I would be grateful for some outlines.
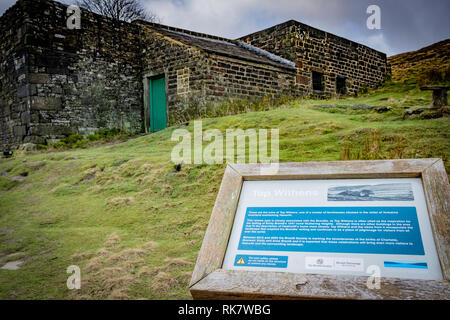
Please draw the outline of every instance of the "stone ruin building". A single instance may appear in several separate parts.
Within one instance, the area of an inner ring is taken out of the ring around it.
[[[81,11],[81,29],[67,28],[67,6],[50,0],[18,0],[16,4],[5,12],[0,19],[0,152],[6,154],[24,144],[44,144],[72,134],[90,134],[102,129],[116,128],[132,132],[154,132],[175,124],[186,122],[219,105],[235,99],[253,100],[268,97],[275,98],[285,96],[301,97],[312,94],[322,96],[355,94],[364,87],[375,87],[384,81],[387,71],[387,59],[385,54],[362,45],[292,20],[265,30],[233,40],[142,21],[118,22],[85,10]]]

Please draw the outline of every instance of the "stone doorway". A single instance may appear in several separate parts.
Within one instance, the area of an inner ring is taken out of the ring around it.
[[[346,78],[347,77],[341,76],[337,76],[336,81],[336,93],[339,95],[344,95],[347,93]]]

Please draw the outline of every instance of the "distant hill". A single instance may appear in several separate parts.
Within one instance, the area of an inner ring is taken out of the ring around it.
[[[416,51],[401,54],[390,57],[388,59],[392,69],[392,80],[395,82],[412,81],[416,80],[421,84],[435,84],[449,82],[450,80],[450,39],[447,39]]]

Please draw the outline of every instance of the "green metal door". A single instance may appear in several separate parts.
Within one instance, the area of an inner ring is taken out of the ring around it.
[[[150,128],[151,132],[159,131],[165,129],[167,125],[166,105],[165,82],[165,77],[150,79],[149,84],[150,88],[149,93],[150,91]]]

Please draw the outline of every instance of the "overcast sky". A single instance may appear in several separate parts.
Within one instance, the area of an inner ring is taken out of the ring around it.
[[[391,55],[418,49],[438,41],[450,38],[450,0],[445,0],[140,0],[146,7],[161,18],[163,24],[234,39],[288,20],[293,19],[323,30],[364,44]],[[369,30],[366,26],[366,21],[369,16],[366,12],[367,7],[372,4],[379,5],[381,9],[381,30]],[[0,0],[0,15],[16,1],[14,0]],[[63,0],[62,2],[70,2],[74,0]]]

